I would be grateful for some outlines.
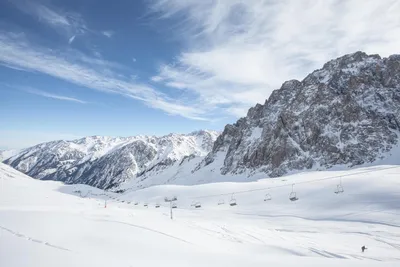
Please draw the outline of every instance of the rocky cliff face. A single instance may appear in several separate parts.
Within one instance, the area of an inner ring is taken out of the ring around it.
[[[393,55],[387,58],[358,52],[331,61],[325,64],[322,69],[316,70],[301,81],[293,80],[285,82],[280,89],[274,91],[264,105],[258,104],[249,110],[247,116],[238,120],[235,124],[226,126],[223,132],[217,139],[211,152],[196,169],[197,170],[216,161],[220,157],[224,158],[220,169],[222,174],[231,174],[263,172],[273,177],[282,175],[290,171],[314,168],[329,168],[335,165],[353,166],[375,161],[397,145],[400,128],[400,55]]]
[[[138,176],[145,175],[148,171],[156,169],[160,172],[177,162],[188,156],[204,156],[210,151],[218,133],[211,131],[200,131],[189,134],[171,134],[163,137],[145,136],[139,136],[123,138],[117,138],[93,136],[71,141],[56,141],[42,144],[22,150],[14,156],[4,161],[16,169],[37,179],[62,181],[68,183],[81,183],[103,188],[109,188],[129,179],[133,179]]]

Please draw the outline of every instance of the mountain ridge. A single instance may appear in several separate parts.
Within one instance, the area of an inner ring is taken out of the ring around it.
[[[205,156],[211,149],[212,144],[218,134],[216,131],[203,130],[185,134],[171,134],[159,137],[143,135],[128,137],[91,136],[69,141],[61,140],[44,143],[22,150],[16,155],[5,160],[5,163],[37,179],[62,181],[68,183],[83,183],[102,188],[110,188],[128,179],[132,179],[138,174],[162,163],[169,165],[190,155]]]

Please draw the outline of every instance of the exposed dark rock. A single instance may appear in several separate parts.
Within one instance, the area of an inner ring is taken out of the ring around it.
[[[376,55],[368,55],[362,52],[357,52],[328,62],[320,69],[313,72],[301,81],[293,80],[285,82],[280,89],[274,91],[264,105],[258,104],[249,110],[246,117],[239,119],[234,125],[227,125],[214,144],[213,149],[196,169],[213,163],[217,157],[224,157],[221,174],[236,174],[248,171],[252,172],[261,171],[273,177],[282,175],[290,171],[308,169],[314,167],[327,168],[342,164],[353,166],[374,161],[397,144],[400,127],[400,56],[394,55],[383,59]]]

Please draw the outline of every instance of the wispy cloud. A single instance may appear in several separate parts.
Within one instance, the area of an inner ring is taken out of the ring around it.
[[[32,88],[26,88],[26,87],[22,90],[28,93],[38,95],[43,97],[50,98],[58,100],[73,102],[83,104],[87,104],[88,102],[75,98],[66,96],[59,95],[51,93],[36,89]]]
[[[68,42],[70,44],[73,42],[76,36],[75,35],[71,37]]]
[[[175,90],[192,93],[198,103],[202,103],[204,108],[210,110],[221,109],[235,116],[243,116],[249,107],[258,102],[262,102],[287,79],[300,79],[313,70],[321,67],[326,61],[344,54],[360,50],[370,53],[379,53],[384,56],[399,52],[400,42],[400,2],[395,0],[350,0],[346,1],[328,0],[313,1],[303,0],[283,0],[279,1],[263,0],[199,1],[175,0],[154,0],[148,2],[152,12],[159,15],[159,19],[173,22],[177,20],[186,22],[178,25],[175,31],[187,48],[177,57],[176,61],[160,66],[159,73],[152,78],[152,82],[158,82]]]
[[[158,76],[155,76],[151,77],[151,80],[154,82],[160,82],[164,79],[162,77]]]
[[[141,101],[150,107],[161,110],[172,115],[177,115],[196,120],[206,120],[207,116],[206,111],[199,104],[188,101],[183,102],[175,98],[165,94],[146,84],[142,84],[132,80],[130,76],[126,77],[114,71],[119,65],[108,61],[83,55],[75,50],[59,51],[38,47],[28,42],[24,35],[0,32],[0,64],[9,67],[13,67],[46,74],[75,84],[103,92],[119,94],[134,99]]]
[[[46,1],[46,5],[40,1],[14,0],[10,2],[16,7],[23,12],[35,18],[40,22],[46,25],[55,29],[59,33],[64,35],[68,38],[68,42],[72,43],[76,36],[82,35],[87,32],[91,31],[87,26],[85,21],[80,14],[72,12],[67,12],[50,5]]]
[[[102,34],[107,37],[110,38],[114,35],[114,32],[112,31],[102,31]]]

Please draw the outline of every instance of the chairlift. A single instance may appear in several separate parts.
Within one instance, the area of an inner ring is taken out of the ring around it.
[[[337,194],[343,193],[344,191],[342,184],[341,177],[340,179],[340,183],[338,184],[337,185],[336,189],[334,193]]]
[[[292,191],[289,196],[289,199],[292,201],[297,201],[298,199],[298,198],[295,191],[293,190],[294,184],[292,184]]]
[[[201,207],[201,203],[199,202],[198,201],[195,205],[195,208],[200,208]]]
[[[177,208],[177,204],[174,202],[173,201],[171,208],[173,209]]]
[[[264,201],[268,201],[272,199],[272,197],[270,193],[267,193],[264,198]]]
[[[237,205],[236,200],[236,198],[234,198],[234,194],[232,194],[231,199],[229,205],[232,206],[236,206]]]
[[[165,202],[169,202],[176,201],[177,200],[177,196],[174,196],[170,198],[166,197],[164,199]]]
[[[218,205],[222,205],[225,204],[224,199],[220,199],[218,203]]]

